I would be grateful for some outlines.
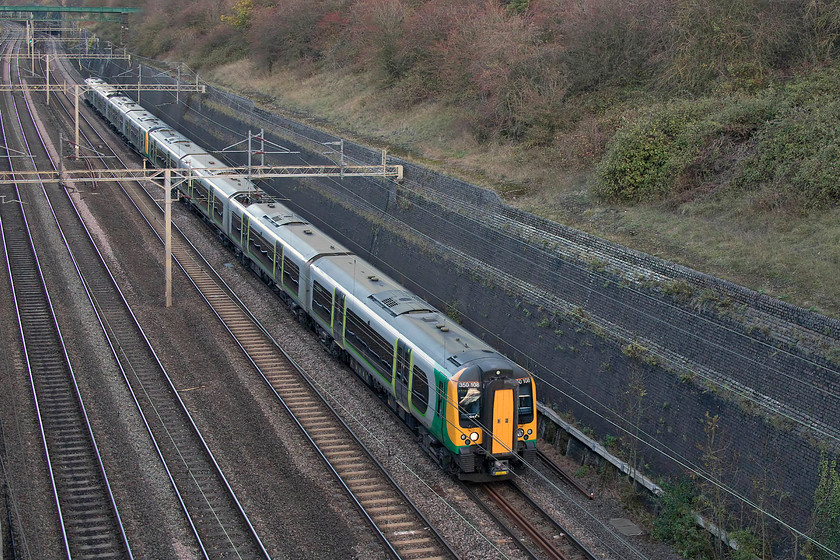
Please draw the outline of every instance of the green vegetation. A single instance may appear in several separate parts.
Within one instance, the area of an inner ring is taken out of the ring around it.
[[[463,314],[459,308],[459,300],[454,300],[445,304],[445,314],[453,321],[458,324],[462,324],[464,319]]]
[[[669,543],[686,558],[706,559],[729,558],[746,560],[771,557],[765,529],[759,526],[743,528],[728,532],[728,538],[738,544],[738,550],[730,550],[697,525],[695,514],[699,513],[723,529],[737,521],[727,519],[730,515],[723,502],[715,504],[714,488],[697,488],[687,479],[679,483],[663,485],[664,494],[660,498],[658,515],[654,520],[651,533],[653,537]],[[812,560],[827,560],[835,558],[840,549],[840,471],[837,460],[824,456],[820,462],[819,483],[814,498],[811,538],[819,544],[809,543],[804,547],[803,557]],[[705,464],[714,471],[720,455],[717,441],[717,417],[706,416],[707,443]]]
[[[653,537],[669,543],[685,558],[708,559],[713,557],[713,550],[709,534],[698,525],[693,511],[698,500],[689,481],[684,481],[676,485],[667,485],[663,486],[664,493],[660,499],[661,507],[659,514],[654,521],[654,525],[651,533]]]
[[[840,552],[840,472],[836,458],[831,460],[824,456],[820,462],[819,484],[815,493],[813,513],[813,538],[835,554],[831,554],[825,550],[814,545],[808,547],[808,558],[812,560],[828,560],[836,557],[836,553]]]
[[[132,24],[130,47],[144,55],[181,59],[222,85],[245,91],[258,91],[297,114],[314,115],[340,132],[494,189],[514,205],[644,251],[655,254],[833,316],[840,316],[840,285],[833,281],[840,258],[840,181],[840,100],[840,3],[832,0],[641,0],[633,3],[604,0],[225,0],[172,3],[144,0],[144,19]]]

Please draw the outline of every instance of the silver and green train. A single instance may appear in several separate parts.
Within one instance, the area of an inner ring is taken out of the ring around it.
[[[248,179],[217,177],[223,163],[102,80],[87,79],[86,100],[115,127],[132,146],[156,166],[189,169],[192,179],[177,186],[182,196],[218,232],[220,237],[289,304],[300,320],[312,326],[330,352],[350,365],[372,388],[384,396],[399,416],[422,436],[423,445],[440,464],[465,480],[482,481],[509,478],[523,462],[530,462],[536,453],[536,396],[533,378],[529,373],[434,308],[265,193]]]

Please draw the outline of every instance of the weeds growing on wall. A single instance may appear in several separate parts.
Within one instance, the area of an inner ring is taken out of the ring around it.
[[[823,547],[811,544],[807,548],[807,557],[811,560],[835,560],[840,554],[840,469],[836,458],[829,460],[824,454],[820,462],[819,483],[815,493],[812,521],[813,525],[812,537]]]
[[[662,485],[664,492],[661,498],[661,508],[657,517],[654,522],[652,533],[653,537],[669,543],[685,558],[698,559],[712,558],[713,550],[709,535],[706,531],[698,526],[694,514],[697,501],[693,486],[688,480],[684,480],[675,485],[669,484]]]

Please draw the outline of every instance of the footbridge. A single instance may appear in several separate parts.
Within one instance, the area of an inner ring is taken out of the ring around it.
[[[129,7],[77,7],[30,5],[1,5],[0,10],[0,19],[6,19],[16,21],[46,21],[50,22],[60,20],[87,21],[108,21],[121,22],[130,14],[139,13],[142,9]]]

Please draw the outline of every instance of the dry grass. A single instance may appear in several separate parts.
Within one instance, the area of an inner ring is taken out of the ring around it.
[[[313,116],[340,134],[398,154],[493,189],[519,207],[628,246],[743,285],[834,317],[840,317],[840,284],[834,280],[840,265],[840,210],[814,211],[807,215],[795,215],[774,210],[756,211],[755,199],[713,195],[682,204],[622,206],[606,204],[593,198],[587,188],[593,164],[606,137],[599,122],[590,119],[559,135],[551,149],[515,147],[509,144],[476,142],[454,108],[426,103],[404,110],[397,108],[368,76],[349,73],[297,75],[277,71],[267,76],[242,61],[212,71],[208,78],[236,91],[256,90],[276,98],[277,104],[295,114]]]

